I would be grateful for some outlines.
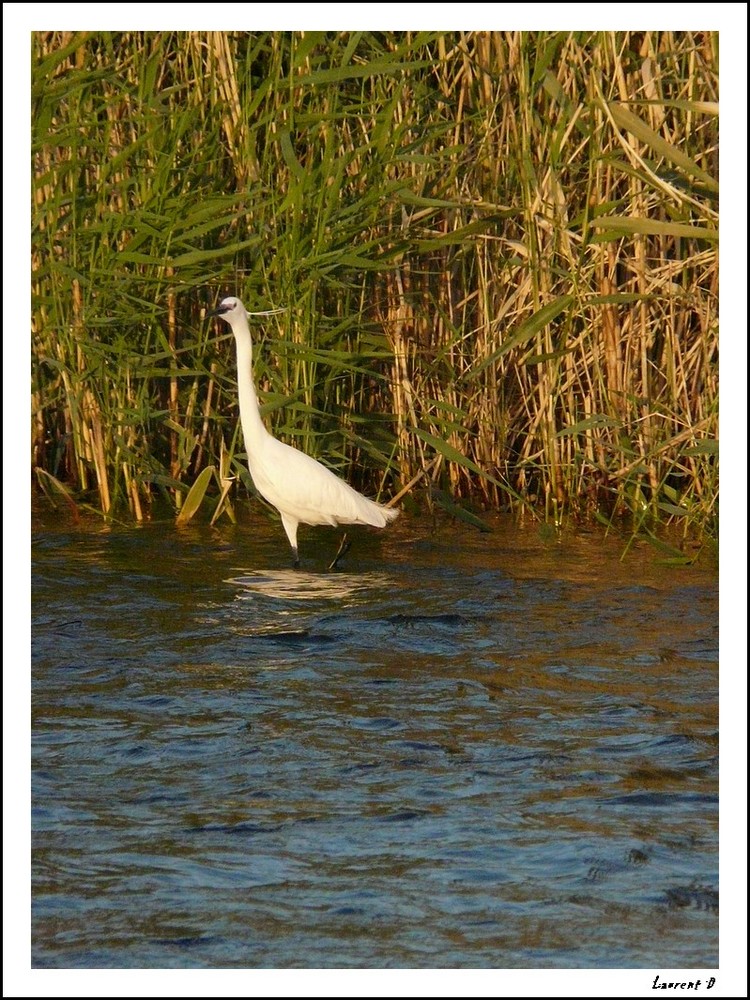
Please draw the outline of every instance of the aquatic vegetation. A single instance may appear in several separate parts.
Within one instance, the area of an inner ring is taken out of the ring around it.
[[[476,518],[483,509],[516,509],[558,524],[568,517],[626,522],[630,531],[655,537],[670,522],[701,538],[718,531],[718,38],[711,32],[439,32],[247,33],[40,32],[32,35],[33,169],[32,306],[32,464],[49,496],[143,519],[157,494],[181,512],[193,483],[214,517],[230,515],[237,483],[252,488],[242,459],[231,344],[203,319],[223,294],[239,294],[250,308],[286,307],[261,327],[254,368],[265,418],[274,435],[323,460],[358,488]]]

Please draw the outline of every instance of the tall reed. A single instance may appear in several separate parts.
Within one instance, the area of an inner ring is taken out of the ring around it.
[[[109,514],[125,504],[140,519],[157,493],[179,508],[200,471],[213,466],[226,504],[232,474],[243,479],[231,345],[202,319],[219,294],[239,293],[250,307],[285,306],[287,311],[258,327],[255,372],[273,432],[328,462],[362,488],[469,499],[476,506],[532,509],[559,523],[568,514],[609,521],[622,514],[647,532],[672,520],[708,536],[718,529],[718,54],[715,34],[694,32],[584,33],[38,33],[33,36],[32,453],[42,486],[53,483]]]

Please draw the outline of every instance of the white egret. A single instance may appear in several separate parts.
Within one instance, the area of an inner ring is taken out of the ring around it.
[[[263,424],[252,376],[252,344],[247,312],[242,302],[236,297],[227,297],[207,315],[218,315],[231,326],[236,346],[240,416],[250,473],[254,484],[261,496],[279,511],[282,523],[292,549],[295,567],[299,566],[297,532],[299,523],[336,525],[357,523],[383,527],[398,516],[398,510],[384,506],[363,496],[315,459],[273,437]],[[332,568],[346,550],[343,542]]]

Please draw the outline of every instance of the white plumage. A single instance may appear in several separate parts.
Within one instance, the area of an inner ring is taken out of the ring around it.
[[[302,452],[274,438],[266,429],[261,419],[256,391],[252,377],[252,341],[247,319],[249,314],[240,300],[234,297],[227,297],[208,315],[218,315],[230,325],[236,343],[240,415],[250,474],[260,495],[278,510],[294,556],[294,565],[299,566],[297,532],[299,523],[336,525],[357,523],[383,527],[398,516],[398,510],[386,507],[363,496],[319,462]]]

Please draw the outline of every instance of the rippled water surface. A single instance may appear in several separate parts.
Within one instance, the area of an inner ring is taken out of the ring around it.
[[[330,529],[301,531],[302,571],[293,571],[281,526],[249,508],[237,528],[176,530],[171,522],[109,531],[36,517],[32,557],[32,964],[38,968],[457,968],[716,967],[718,957],[718,579],[711,570],[660,568],[652,549],[622,554],[623,544],[593,532],[545,542],[537,531],[498,520],[489,535],[447,523],[435,529],[404,517],[386,534],[359,532],[341,571],[324,570],[338,543]]]

